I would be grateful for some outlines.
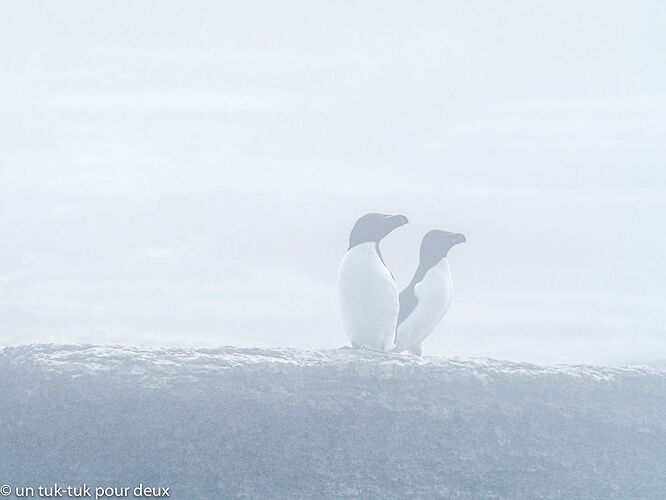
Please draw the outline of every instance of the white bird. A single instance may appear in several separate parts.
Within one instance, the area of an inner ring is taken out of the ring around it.
[[[425,235],[421,243],[419,264],[410,284],[399,294],[400,307],[396,339],[394,351],[400,352],[406,351],[421,356],[423,340],[431,333],[447,312],[452,299],[453,289],[449,263],[447,256],[449,251],[454,245],[465,242],[466,238],[463,234],[437,230],[432,230]]]
[[[394,344],[399,307],[398,289],[391,273],[384,264],[379,247],[379,242],[393,230],[407,223],[408,219],[401,215],[387,215],[376,213],[368,213],[357,220],[350,234],[349,248],[344,256],[338,272],[338,298],[344,328],[354,348],[365,347],[371,349],[385,351],[391,350]]]

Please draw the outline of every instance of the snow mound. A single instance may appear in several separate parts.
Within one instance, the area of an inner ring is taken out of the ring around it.
[[[245,496],[267,498],[321,498],[359,496],[367,498],[434,497],[459,498],[666,498],[666,371],[643,367],[539,366],[498,361],[406,356],[353,350],[305,351],[290,349],[204,349],[71,345],[26,345],[0,349],[0,484],[33,486],[53,484],[107,486],[145,485],[170,487],[171,498],[219,498]]]

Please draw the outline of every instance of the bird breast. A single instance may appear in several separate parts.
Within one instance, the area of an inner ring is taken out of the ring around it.
[[[384,350],[389,348],[393,341],[399,306],[397,287],[390,272],[383,263],[376,252],[374,243],[365,243],[354,247],[347,252],[341,264],[338,275],[338,298],[345,329],[354,343]]]
[[[431,333],[446,313],[451,303],[453,290],[449,264],[446,257],[435,266],[427,271],[422,281],[415,285],[414,292],[418,302],[414,310],[401,324],[398,329],[398,344],[407,347],[421,341]]]

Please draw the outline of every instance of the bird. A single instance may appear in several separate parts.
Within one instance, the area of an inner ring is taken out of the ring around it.
[[[351,230],[349,238],[349,247],[342,260],[337,277],[338,300],[344,329],[354,348],[364,347],[371,350],[390,351],[394,345],[399,308],[399,292],[392,274],[384,263],[379,246],[380,241],[395,229],[408,223],[408,219],[403,215],[387,215],[379,213],[368,213],[358,219]]]
[[[409,285],[400,293],[399,298],[400,305],[394,352],[402,352],[407,351],[418,356],[422,356],[424,339],[430,334],[443,318],[449,308],[452,299],[453,289],[449,263],[447,256],[450,249],[455,245],[466,242],[466,235],[436,229],[426,233],[421,243],[419,264]]]

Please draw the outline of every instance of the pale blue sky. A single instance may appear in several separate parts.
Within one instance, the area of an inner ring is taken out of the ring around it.
[[[355,218],[368,210],[406,214],[412,222],[386,239],[382,252],[401,286],[410,281],[421,236],[432,227],[466,233],[469,243],[451,252],[455,297],[449,315],[426,343],[426,354],[493,357],[540,362],[618,363],[666,359],[666,266],[664,262],[666,189],[664,113],[666,109],[666,9],[658,2],[599,2],[301,2],[285,3],[111,2],[3,2],[0,30],[0,208],[0,342],[70,341],[175,344],[285,345],[312,348],[336,347],[345,343],[335,301],[335,274]]]

